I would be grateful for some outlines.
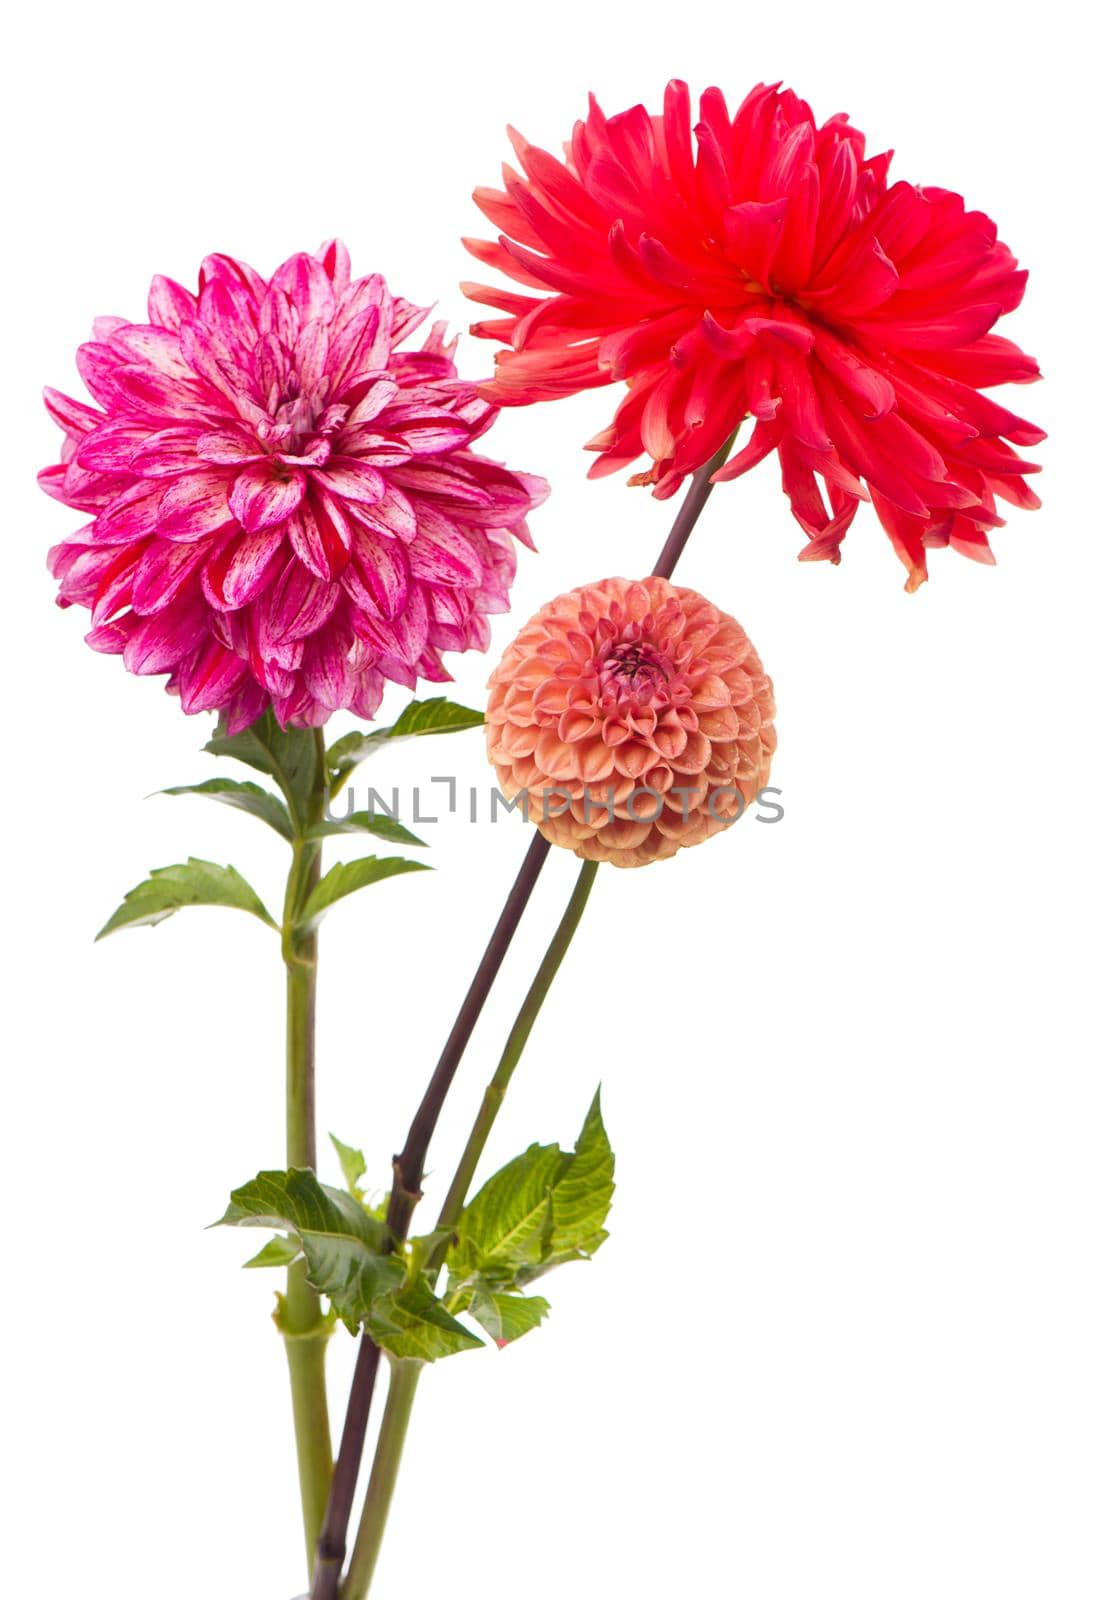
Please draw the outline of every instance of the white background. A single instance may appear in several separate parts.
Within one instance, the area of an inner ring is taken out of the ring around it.
[[[1018,395],[1019,409],[1048,428],[1041,513],[1011,513],[991,570],[941,551],[916,597],[872,515],[860,511],[839,568],[803,565],[773,461],[716,495],[679,573],[741,619],[777,683],[784,816],[637,874],[607,871],[490,1146],[494,1166],[535,1138],[571,1140],[598,1079],[620,1163],[611,1239],[598,1261],[548,1279],[552,1320],[512,1350],[464,1356],[425,1376],[376,1595],[727,1596],[740,1600],[1093,1600],[1099,1589],[1095,1059],[1089,1048],[1093,1006],[1094,261],[1091,95],[1065,7],[616,5],[100,4],[23,12],[3,107],[9,237],[4,331],[5,971],[3,1364],[11,1526],[1,1559],[3,1592],[166,1600],[286,1600],[303,1587],[282,1351],[267,1319],[275,1279],[238,1271],[249,1239],[204,1230],[232,1185],[280,1159],[280,971],[274,939],[258,923],[210,910],[93,946],[93,932],[145,870],[190,852],[232,862],[277,901],[282,847],[251,821],[197,801],[141,797],[213,773],[201,720],[82,645],[83,614],[54,610],[44,550],[80,520],[33,488],[58,439],[37,398],[43,382],[78,391],[72,353],[98,312],[139,318],[153,271],[190,281],[208,249],[243,255],[266,273],[293,250],[342,234],[356,265],[464,325],[462,233],[483,231],[468,192],[496,179],[508,122],[555,149],[595,88],[608,111],[658,96],[673,72],[738,98],[758,80],[784,78],[824,116],[844,108],[906,178],[957,188],[994,218],[1033,276],[1026,304],[1002,329],[1040,357],[1048,381]],[[475,827],[458,815],[429,830],[435,874],[383,885],[334,911],[323,932],[320,1124],[366,1147],[378,1187],[525,845],[519,822]],[[504,415],[492,449],[554,481],[493,650],[546,598],[581,581],[649,567],[670,514],[620,478],[587,485],[581,444],[610,416],[612,394]],[[556,855],[466,1063],[432,1158],[434,1201],[574,870]],[[382,756],[375,777],[405,786],[441,772],[488,783],[477,735]],[[454,696],[481,705],[488,661],[460,662]],[[332,1353],[337,1398],[353,1351],[344,1335]],[[487,372],[488,347],[465,342],[463,371]]]

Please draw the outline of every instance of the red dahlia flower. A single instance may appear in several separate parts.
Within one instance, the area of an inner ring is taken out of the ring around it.
[[[502,404],[525,404],[624,379],[630,388],[610,427],[587,446],[601,452],[590,473],[600,477],[648,453],[653,467],[636,478],[666,497],[717,451],[746,416],[756,419],[752,437],[715,478],[733,479],[776,449],[794,516],[810,538],[801,558],[839,560],[839,546],[861,499],[870,500],[908,571],[910,591],[926,578],[926,548],[948,544],[979,561],[992,562],[986,530],[1002,524],[995,497],[1026,508],[1039,504],[1023,476],[1037,470],[1010,447],[1037,443],[1044,434],[978,391],[989,386],[1038,378],[1037,363],[990,329],[1021,300],[1026,277],[988,219],[950,191],[887,181],[890,153],[866,158],[864,136],[837,115],[818,127],[807,104],[778,86],[757,86],[731,119],[719,89],[704,91],[693,143],[688,89],[672,81],[659,117],[639,106],[607,119],[593,99],[587,120],[576,124],[564,163],[512,136],[523,174],[504,168],[505,192],[479,189],[474,198],[503,235],[497,243],[468,241],[473,254],[536,293],[467,286],[470,296],[507,314],[472,331],[508,344],[484,393]]]
[[[282,724],[321,725],[338,707],[371,717],[388,678],[405,685],[449,677],[438,652],[487,646],[487,614],[505,611],[515,566],[513,535],[529,543],[524,517],[547,493],[543,480],[507,471],[469,448],[497,413],[457,376],[442,324],[436,324],[419,351],[398,348],[429,313],[391,295],[381,275],[351,280],[346,249],[332,242],[315,255],[293,255],[266,282],[252,268],[221,254],[206,258],[197,296],[162,276],[151,283],[147,325],[102,317],[77,356],[78,369],[101,411],[48,389],[47,408],[66,433],[62,463],[40,475],[46,491],[93,520],[50,553],[51,570],[60,581],[59,603],[91,609],[93,649],[120,654],[133,673],[164,674],[188,714],[218,708],[238,730],[271,705]]]

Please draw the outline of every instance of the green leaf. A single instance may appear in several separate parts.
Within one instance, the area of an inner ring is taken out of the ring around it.
[[[307,829],[307,837],[312,839],[351,834],[369,834],[391,843],[426,848],[426,843],[396,820],[382,813],[373,813],[369,811],[358,811],[338,821],[325,820]]]
[[[553,1213],[550,1254],[542,1264],[542,1271],[567,1260],[588,1257],[606,1240],[607,1234],[604,1228],[614,1190],[614,1156],[602,1121],[600,1095],[597,1091],[584,1123],[574,1154],[554,1190],[552,1207]]]
[[[293,831],[286,805],[275,795],[255,784],[222,778],[215,778],[196,785],[171,787],[159,792],[169,796],[190,795],[206,796],[243,811],[264,821],[286,840],[292,840]]]
[[[392,1238],[387,1228],[349,1193],[320,1183],[310,1169],[261,1172],[253,1181],[233,1191],[221,1224],[270,1227],[292,1235],[272,1241],[249,1265],[272,1264],[274,1253],[298,1247],[305,1258],[309,1282],[325,1296],[353,1333],[363,1324],[376,1342],[396,1357],[429,1361],[481,1345],[481,1341],[456,1321],[432,1292],[422,1272],[388,1248]],[[357,1152],[350,1151],[350,1170],[355,1171]]]
[[[371,1339],[394,1357],[428,1362],[480,1346],[483,1342],[452,1317],[431,1291],[423,1277],[419,1275],[398,1292],[379,1297],[370,1308],[364,1321]]]
[[[457,732],[483,725],[483,713],[464,707],[439,696],[425,701],[411,701],[392,726],[367,733],[353,732],[336,741],[327,752],[330,793],[336,795],[352,771],[359,763],[393,740],[436,733]]]
[[[275,779],[286,798],[292,815],[299,821],[304,817],[317,775],[317,758],[318,742],[313,729],[281,728],[273,712],[268,709],[248,728],[231,736],[226,733],[224,723],[220,721],[205,749],[214,755],[231,757]]]
[[[287,1267],[300,1257],[302,1253],[300,1244],[297,1240],[278,1235],[265,1244],[259,1252],[243,1264],[245,1268]]]
[[[441,697],[435,697],[425,701],[411,701],[388,731],[388,736],[392,739],[444,732],[464,731],[484,724],[484,713],[465,707]]]
[[[319,1182],[312,1170],[292,1168],[288,1171],[266,1171],[232,1193],[229,1206],[220,1221],[227,1225],[269,1227],[295,1236],[305,1257],[309,1281],[319,1293],[325,1294],[350,1329],[355,1331],[376,1299],[393,1293],[402,1287],[406,1271],[399,1256],[387,1252],[389,1236],[386,1226],[368,1213],[352,1195]]]
[[[120,928],[131,926],[154,926],[185,906],[206,905],[226,906],[250,912],[273,929],[276,925],[253,889],[234,868],[191,857],[187,862],[152,870],[149,878],[130,891],[123,902],[96,936],[98,940]]]
[[[330,1132],[329,1137],[336,1152],[348,1191],[361,1201],[362,1193],[358,1182],[366,1173],[366,1162],[362,1151],[345,1144]]]
[[[539,1296],[510,1295],[486,1289],[473,1293],[468,1312],[484,1329],[500,1348],[514,1341],[541,1324],[549,1311],[549,1302]]]
[[[311,892],[303,908],[295,928],[297,935],[303,936],[311,932],[334,903],[362,888],[390,877],[416,871],[431,870],[425,864],[398,857],[382,858],[372,856],[353,861],[334,865]]]
[[[456,1239],[447,1259],[452,1281],[481,1278],[513,1285],[521,1268],[536,1266],[545,1256],[552,1219],[551,1197],[568,1159],[557,1144],[546,1146],[534,1144],[491,1177],[463,1212],[456,1229]]]
[[[573,1153],[562,1152],[558,1145],[533,1145],[489,1179],[462,1214],[447,1261],[452,1306],[456,1291],[466,1287],[474,1295],[518,1290],[561,1262],[590,1257],[607,1238],[604,1226],[613,1193],[614,1159],[601,1117],[600,1097],[597,1091]]]

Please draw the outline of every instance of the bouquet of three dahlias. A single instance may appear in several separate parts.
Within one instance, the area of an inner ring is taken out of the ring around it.
[[[194,858],[156,871],[129,893],[102,931],[159,922],[186,905],[243,909],[277,932],[287,986],[286,1159],[233,1190],[223,1221],[273,1233],[250,1265],[286,1270],[276,1321],[286,1343],[313,1600],[363,1600],[370,1586],[422,1365],[492,1340],[502,1347],[537,1327],[549,1306],[531,1287],[555,1266],[589,1256],[604,1242],[614,1165],[596,1093],[572,1151],[534,1144],[471,1193],[489,1131],[588,898],[598,863],[643,866],[722,833],[766,790],[775,743],[773,688],[747,635],[722,605],[670,580],[710,491],[775,453],[807,558],[835,561],[861,501],[870,503],[916,587],[927,577],[927,550],[947,545],[986,563],[1000,505],[1036,505],[1017,451],[1043,435],[983,391],[1038,376],[1034,363],[991,329],[1019,301],[1026,278],[988,220],[948,191],[895,182],[843,116],[822,123],[789,91],[759,86],[731,116],[719,90],[706,90],[694,128],[686,86],[672,82],[659,117],[638,106],[608,119],[593,101],[559,160],[514,138],[519,170],[476,198],[501,237],[469,248],[519,286],[466,288],[502,315],[472,330],[505,345],[490,383],[460,380],[443,327],[409,344],[428,314],[392,294],[381,276],[354,279],[342,245],[291,257],[268,279],[226,255],[206,258],[195,291],[154,278],[145,323],[102,317],[77,362],[95,406],[46,391],[65,446],[42,486],[88,521],[50,553],[61,604],[90,610],[92,648],[120,655],[132,673],[162,675],[186,712],[218,714],[207,750],[258,772],[266,783],[221,776],[182,789],[234,806],[274,829],[288,845],[287,882],[277,916],[233,867]],[[314,1038],[319,922],[340,898],[424,864],[389,852],[323,866],[325,843],[338,838],[421,848],[400,820],[369,809],[334,818],[330,803],[356,767],[389,741],[466,730],[483,723],[501,791],[537,829],[397,1158],[385,1203],[367,1203],[360,1152],[338,1144],[343,1187],[320,1182],[314,1116]],[[691,482],[653,572],[611,577],[551,600],[512,639],[491,676],[485,715],[438,698],[412,699],[395,723],[325,742],[325,723],[339,709],[371,720],[386,685],[446,681],[445,653],[488,648],[488,617],[505,609],[528,514],[546,495],[543,480],[502,467],[476,449],[500,405],[527,404],[622,381],[628,392],[595,449],[594,477],[648,458],[634,479],[666,499]],[[412,1236],[427,1151],[460,1060],[552,843],[582,858],[577,884],[514,1023],[431,1231]],[[332,1447],[324,1352],[338,1321],[359,1339],[358,1358],[337,1456]],[[350,1515],[382,1355],[390,1378],[361,1524],[345,1571]]]

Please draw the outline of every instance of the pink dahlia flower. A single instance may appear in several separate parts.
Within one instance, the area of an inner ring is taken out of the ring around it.
[[[890,153],[867,157],[864,137],[840,114],[818,126],[807,103],[775,86],[757,86],[731,118],[720,90],[706,89],[692,136],[689,89],[672,81],[659,117],[638,106],[607,119],[593,99],[560,161],[512,136],[522,174],[504,167],[504,191],[479,189],[474,198],[502,235],[497,242],[468,241],[472,254],[517,281],[522,291],[467,285],[469,296],[506,314],[472,329],[511,347],[498,355],[495,379],[483,392],[502,404],[526,404],[625,379],[630,389],[610,426],[587,447],[601,452],[591,474],[598,477],[648,454],[653,466],[636,478],[664,497],[710,459],[746,417],[755,420],[751,437],[715,478],[733,479],[776,450],[792,512],[809,539],[801,558],[834,561],[860,501],[870,500],[917,588],[926,576],[926,549],[946,545],[989,563],[988,529],[1001,525],[996,500],[1030,508],[1040,503],[1024,481],[1035,470],[1011,446],[1036,444],[1045,434],[980,391],[1040,376],[1035,362],[991,329],[1022,297],[1026,276],[988,218],[948,190],[889,181]]]
[[[399,348],[429,313],[391,294],[380,275],[352,280],[345,248],[330,242],[315,255],[295,254],[266,281],[245,264],[217,254],[203,262],[197,296],[164,276],[152,280],[146,325],[101,317],[76,364],[100,410],[48,389],[46,405],[66,434],[61,463],[40,475],[46,491],[91,519],[49,555],[62,606],[81,604],[92,612],[92,648],[120,655],[135,674],[165,674],[187,713],[217,709],[239,730],[270,705],[282,724],[320,725],[339,707],[370,718],[389,679],[407,686],[448,677],[439,652],[487,646],[487,615],[506,610],[515,566],[514,537],[530,543],[524,517],[547,493],[543,480],[509,471],[470,448],[497,414],[456,372],[442,324],[435,325],[420,350]]]
[[[492,675],[486,715],[488,750],[506,799],[524,796],[528,813],[548,839],[584,858],[632,868],[670,855],[726,829],[766,785],[775,744],[773,687],[741,626],[700,595],[656,576],[637,582],[616,578],[585,586],[550,601],[521,629]]]

